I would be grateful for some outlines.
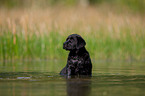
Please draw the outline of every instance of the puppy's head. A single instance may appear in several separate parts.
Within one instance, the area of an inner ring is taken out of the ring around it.
[[[71,51],[72,50],[80,49],[81,48],[85,46],[86,44],[86,43],[83,38],[79,35],[75,34],[73,34],[69,36],[68,37],[64,43],[63,45],[63,49]]]

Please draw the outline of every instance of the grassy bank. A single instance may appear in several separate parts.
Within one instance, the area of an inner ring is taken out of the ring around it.
[[[107,11],[103,12],[98,8],[89,8],[85,9],[81,8],[46,8],[48,9],[40,10],[42,9],[37,10],[31,9],[32,10],[18,9],[9,10],[3,9],[0,10],[0,50],[0,60],[25,59],[48,59],[52,58],[61,59],[66,59],[68,52],[62,49],[62,45],[69,34],[75,33],[79,34],[86,40],[87,44],[86,46],[88,51],[90,52],[91,58],[98,59],[110,59],[114,60],[119,59],[127,60],[134,59],[140,60],[145,58],[145,25],[144,20],[145,20],[144,16],[140,16],[138,13],[133,15],[126,12],[122,14],[117,14],[111,11]]]
[[[10,32],[2,36],[0,36],[1,39],[0,52],[1,59],[5,60],[8,59],[48,59],[52,58],[59,59],[66,58],[68,53],[68,52],[62,49],[62,45],[67,35],[62,35],[54,31],[50,33],[42,36],[38,36],[34,34],[31,35],[33,36],[28,36],[27,39],[21,34],[22,35],[14,35]],[[144,56],[145,40],[143,36],[138,36],[135,38],[130,34],[128,32],[124,38],[123,34],[119,34],[121,35],[120,39],[118,38],[113,38],[110,36],[104,36],[101,32],[99,30],[97,34],[93,34],[82,35],[85,39],[87,43],[87,48],[90,53],[91,57],[95,59],[128,59],[144,59]],[[128,31],[127,28],[126,31]]]

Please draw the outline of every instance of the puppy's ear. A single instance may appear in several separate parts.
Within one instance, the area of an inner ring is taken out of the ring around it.
[[[77,42],[76,49],[79,49],[85,46],[86,44],[85,40],[80,36],[77,36]]]

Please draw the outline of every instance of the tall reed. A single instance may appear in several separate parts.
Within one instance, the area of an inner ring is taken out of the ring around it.
[[[121,59],[135,59],[139,60],[145,58],[145,37],[144,39],[145,33],[145,29],[144,16],[140,16],[139,14],[132,15],[127,13],[119,14],[109,11],[107,13],[103,12],[99,9],[89,7],[88,9],[78,8],[76,11],[76,8],[56,8],[52,9],[50,8],[42,10],[40,9],[37,10],[33,9],[30,10],[20,9],[9,10],[3,9],[0,10],[0,44],[0,59],[3,60],[11,59],[9,60],[18,59],[47,59],[54,58],[59,59],[66,58],[68,52],[62,49],[62,45],[69,34],[75,33],[79,34],[86,40],[87,44],[86,46],[88,51],[89,51],[92,58],[97,59],[114,59],[112,60]]]

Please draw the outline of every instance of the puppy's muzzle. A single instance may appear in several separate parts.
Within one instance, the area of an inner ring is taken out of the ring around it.
[[[63,49],[67,49],[67,42],[64,42],[63,45]]]

